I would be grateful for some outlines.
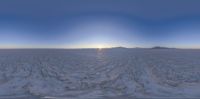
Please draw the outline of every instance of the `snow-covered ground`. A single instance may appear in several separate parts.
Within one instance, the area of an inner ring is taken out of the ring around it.
[[[100,50],[94,49],[79,49],[74,50],[54,49],[36,49],[0,50],[0,99],[36,99],[40,98],[43,99],[47,98],[49,99],[53,98],[58,99],[131,99],[135,97],[140,98],[183,98],[181,97],[190,98],[200,98],[200,50],[191,50],[169,49],[129,49],[118,48],[114,49],[104,49]]]

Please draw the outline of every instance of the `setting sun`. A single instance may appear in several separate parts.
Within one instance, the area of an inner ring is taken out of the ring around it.
[[[98,48],[100,50],[105,47],[101,46],[103,45],[98,45],[97,49]]]

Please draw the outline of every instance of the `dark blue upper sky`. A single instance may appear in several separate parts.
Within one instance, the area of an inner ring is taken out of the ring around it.
[[[200,48],[200,0],[0,0],[0,48],[49,48],[83,48],[106,47],[120,46],[133,47],[142,47],[163,46],[183,48]]]

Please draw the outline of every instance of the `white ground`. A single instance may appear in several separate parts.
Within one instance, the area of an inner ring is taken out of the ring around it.
[[[200,98],[200,50],[188,50],[166,49],[109,49],[99,50],[93,49],[71,50],[32,50],[0,50],[0,99],[37,99],[39,98],[72,99],[132,99],[133,97],[144,98],[183,98],[181,97],[190,98]]]

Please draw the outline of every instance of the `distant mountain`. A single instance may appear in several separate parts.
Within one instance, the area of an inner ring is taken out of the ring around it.
[[[156,47],[152,47],[152,49],[173,49],[171,48],[158,46],[154,46]]]
[[[125,49],[127,47],[123,47],[119,46],[121,47],[113,47],[111,48],[118,49]]]

